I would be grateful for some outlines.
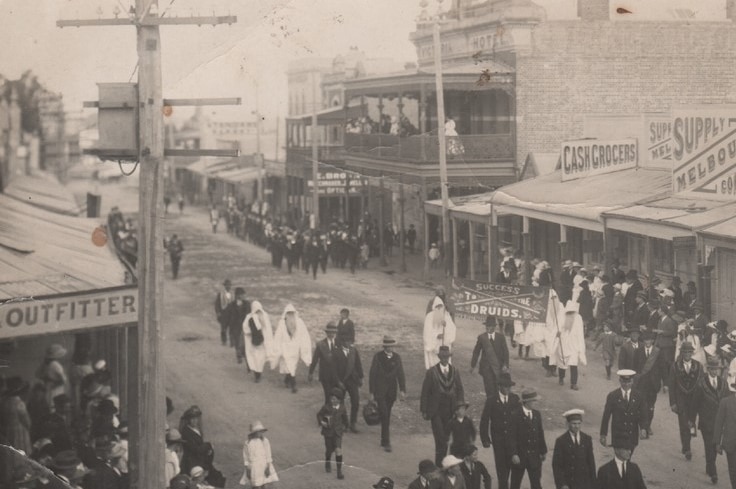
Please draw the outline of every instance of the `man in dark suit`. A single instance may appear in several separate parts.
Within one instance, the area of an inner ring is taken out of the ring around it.
[[[647,306],[649,313],[646,323],[645,328],[647,331],[654,332],[658,329],[661,320],[660,311],[661,303],[658,297],[654,297],[647,300]]]
[[[654,345],[655,337],[654,333],[646,330],[642,335],[644,345],[638,349],[634,358],[634,366],[633,368],[637,373],[634,379],[634,390],[639,391],[642,395],[647,408],[647,420],[646,424],[648,436],[654,435],[651,426],[655,411],[655,405],[662,381],[659,349]]]
[[[420,410],[425,420],[430,420],[435,443],[435,464],[440,465],[447,452],[449,432],[448,425],[453,416],[455,405],[460,401],[464,400],[464,390],[460,374],[457,368],[449,363],[451,355],[449,346],[445,345],[439,347],[438,355],[440,362],[426,371],[420,401]]]
[[[598,472],[597,478],[598,482],[598,489],[646,489],[642,474],[637,464],[630,461],[632,450],[629,446],[614,444],[614,459],[601,466]]]
[[[350,312],[348,308],[343,308],[340,312],[340,319],[337,324],[337,335],[338,339],[343,338],[349,338],[352,344],[355,342],[355,329],[353,321],[349,318]]]
[[[628,326],[631,331],[635,329],[641,331],[642,327],[646,328],[647,322],[650,315],[650,311],[647,305],[648,299],[647,293],[643,291],[639,291],[636,296],[636,308],[633,313],[631,320]]]
[[[572,269],[573,262],[570,260],[565,260],[563,263],[559,278],[560,284],[557,291],[561,304],[564,306],[567,301],[571,299],[573,286],[573,279],[576,273]]]
[[[619,369],[627,369],[636,370],[635,365],[635,359],[636,353],[640,348],[641,345],[639,341],[640,337],[640,330],[637,328],[633,328],[628,333],[629,338],[624,343],[619,351],[618,366]]]
[[[99,453],[102,457],[103,462],[98,465],[88,474],[84,478],[84,487],[107,489],[125,489],[122,473],[116,467],[121,457],[125,456],[125,450],[123,446],[115,442],[110,442],[107,447],[96,447],[96,451],[102,449],[106,453]]]
[[[227,345],[228,328],[226,323],[223,319],[223,312],[231,302],[233,302],[235,298],[231,288],[232,283],[230,279],[226,279],[223,283],[223,289],[216,295],[214,303],[216,317],[221,327],[221,341],[223,346]]]
[[[439,468],[430,460],[426,459],[419,462],[418,473],[418,477],[409,484],[408,489],[439,489],[440,485],[437,476]]]
[[[541,489],[541,467],[546,457],[547,449],[542,422],[541,412],[533,408],[539,398],[535,390],[525,390],[521,395],[522,409],[517,411],[517,454],[512,458],[511,477],[511,489],[520,489],[525,470],[528,474],[531,489]]]
[[[322,386],[326,404],[330,403],[330,394],[332,390],[337,384],[337,379],[334,362],[334,356],[337,351],[336,338],[337,326],[334,322],[330,321],[325,328],[326,337],[317,343],[309,369],[308,376],[310,383],[313,379],[314,371],[319,364],[319,374],[318,379]]]
[[[643,287],[638,278],[638,274],[636,270],[630,269],[626,275],[626,281],[629,286],[624,297],[624,312],[625,324],[631,325],[632,323],[633,314],[637,307],[636,300],[637,293],[643,290]]]
[[[620,269],[620,262],[616,257],[612,263],[612,267],[610,277],[611,275],[611,284],[623,284],[626,280],[626,275],[624,271]]]
[[[352,337],[348,336],[338,338],[340,347],[333,357],[337,386],[350,396],[350,431],[354,433],[358,432],[356,424],[360,402],[359,395],[359,389],[363,383],[363,372],[362,365],[359,353],[353,345]]]
[[[396,344],[395,340],[388,336],[383,336],[383,350],[375,354],[372,361],[369,377],[369,391],[372,400],[376,401],[381,418],[381,445],[386,452],[391,452],[390,437],[390,419],[392,407],[397,397],[397,388],[400,393],[401,399],[405,399],[406,393],[405,377],[401,357],[393,350]]]
[[[607,447],[607,440],[609,421],[611,425],[612,446],[628,446],[633,451],[638,444],[639,436],[647,438],[647,428],[648,410],[642,395],[632,389],[634,376],[636,372],[632,370],[624,369],[617,372],[620,384],[620,388],[610,392],[607,396],[601,423],[600,434],[600,444]]]
[[[718,454],[722,455],[725,450],[726,453],[730,480],[732,488],[736,488],[736,395],[733,394],[736,389],[736,383],[730,385],[730,394],[720,401],[715,421],[713,442],[716,446]]]
[[[484,323],[486,332],[479,335],[472,354],[471,363],[471,373],[474,371],[480,357],[479,372],[483,379],[485,391],[487,397],[495,395],[498,391],[497,382],[500,377],[501,373],[508,370],[509,358],[508,347],[506,343],[505,336],[500,332],[496,331],[496,318],[488,315]]]
[[[509,479],[513,456],[517,454],[517,426],[518,412],[522,407],[518,396],[510,391],[511,387],[515,385],[508,373],[502,373],[498,383],[498,393],[487,397],[481,417],[480,428],[480,436],[483,446],[488,449],[493,443],[494,458],[496,469],[499,489],[508,489]]]
[[[482,482],[482,489],[491,489],[492,485],[492,478],[484,464],[478,460],[478,448],[474,445],[468,445],[465,451],[464,462],[459,466],[464,479],[466,489],[481,489]]]
[[[596,489],[596,468],[593,451],[592,438],[580,430],[584,411],[579,409],[572,409],[562,414],[567,419],[568,430],[556,440],[553,455],[552,465],[555,484],[557,489]]]
[[[692,305],[691,309],[693,316],[693,328],[696,334],[702,338],[705,334],[707,327],[708,320],[703,311],[703,307],[701,303],[696,302]]]
[[[662,303],[659,310],[660,320],[656,330],[657,336],[655,344],[660,351],[662,374],[663,379],[667,378],[670,368],[675,360],[675,355],[678,327],[678,323],[671,317],[670,309],[666,304]]]
[[[694,348],[691,342],[685,341],[680,348],[680,358],[671,366],[669,378],[669,398],[671,410],[678,415],[679,428],[682,447],[682,451],[687,460],[691,460],[692,456],[690,445],[691,438],[695,431],[695,418],[697,414],[695,407],[695,393],[704,373],[702,366],[698,361],[692,359]]]
[[[695,395],[695,405],[698,416],[698,428],[700,429],[704,444],[706,465],[706,473],[711,479],[714,484],[718,481],[716,465],[716,446],[714,442],[714,432],[717,413],[720,400],[729,395],[729,391],[724,380],[721,376],[721,365],[718,357],[709,357],[706,366],[707,374],[702,377]]]
[[[236,354],[236,359],[239,364],[245,362],[245,347],[242,332],[242,326],[246,316],[251,312],[250,303],[246,298],[245,291],[242,287],[236,287],[234,292],[235,300],[228,305],[224,310],[222,314],[223,321],[227,324],[230,340],[230,345],[234,347]]]

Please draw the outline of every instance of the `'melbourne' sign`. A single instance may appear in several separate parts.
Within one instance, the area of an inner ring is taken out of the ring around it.
[[[594,175],[610,173],[617,171],[636,167],[638,163],[638,147],[637,140],[632,138],[619,140],[583,140],[563,142],[561,149],[561,159],[562,181],[567,181]]]
[[[0,339],[55,333],[135,322],[138,320],[137,306],[138,292],[136,287],[124,287],[77,294],[66,294],[55,296],[11,300],[0,304]]]

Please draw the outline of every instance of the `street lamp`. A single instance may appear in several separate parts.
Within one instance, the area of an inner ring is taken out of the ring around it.
[[[421,0],[420,5],[422,9],[417,25],[433,24],[433,47],[435,75],[438,133],[441,195],[442,201],[442,246],[445,262],[445,275],[450,277],[452,268],[452,261],[450,257],[449,203],[445,130],[444,124],[445,120],[445,114],[440,33],[440,25],[444,17],[441,7],[444,0],[437,0],[437,13],[433,16],[429,16],[427,10],[429,4],[428,0]]]

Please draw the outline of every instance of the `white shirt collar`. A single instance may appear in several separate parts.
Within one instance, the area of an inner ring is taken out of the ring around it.
[[[533,412],[533,411],[525,406],[522,406],[524,413],[527,417],[532,416]]]
[[[622,476],[622,468],[624,461],[619,459],[618,458],[614,456],[614,459],[616,463],[619,475]]]

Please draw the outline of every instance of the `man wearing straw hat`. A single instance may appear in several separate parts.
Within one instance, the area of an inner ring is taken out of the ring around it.
[[[702,376],[695,394],[695,406],[698,416],[698,426],[703,439],[706,464],[706,473],[714,484],[718,481],[716,465],[716,446],[714,442],[715,421],[721,399],[727,397],[730,393],[725,381],[721,375],[722,369],[719,359],[715,357],[709,357],[706,365],[707,375]]]
[[[244,466],[244,473],[240,481],[240,485],[245,485],[249,482],[254,489],[258,488],[269,487],[271,483],[279,481],[273,462],[270,441],[264,436],[267,430],[260,421],[256,421],[250,425],[250,432],[243,448]]]
[[[383,350],[376,353],[373,358],[369,375],[369,392],[372,400],[377,403],[381,421],[381,446],[387,452],[391,452],[390,435],[390,419],[392,407],[397,398],[397,389],[400,393],[400,399],[404,399],[406,395],[405,375],[401,358],[394,350],[397,342],[387,334],[382,341]]]
[[[516,412],[517,418],[516,422],[517,432],[517,453],[512,457],[511,476],[511,489],[519,489],[525,472],[528,473],[531,489],[541,489],[541,474],[542,464],[546,459],[547,447],[544,435],[541,412],[534,408],[539,398],[536,391],[529,389],[522,392],[521,396],[522,408]]]
[[[580,409],[571,409],[562,414],[567,420],[568,430],[556,439],[552,462],[554,480],[557,489],[590,489],[596,487],[596,468],[593,450],[592,438],[581,431],[582,419],[584,411]]]
[[[51,468],[60,480],[66,484],[64,487],[68,487],[75,489],[79,487],[77,483],[83,479],[89,472],[84,466],[81,460],[74,450],[65,450],[57,453],[53,460]]]
[[[612,442],[612,446],[626,445],[633,451],[638,444],[639,437],[645,439],[648,435],[648,411],[647,406],[640,392],[632,389],[635,370],[622,369],[617,372],[619,378],[620,388],[610,392],[607,396],[601,423],[600,434],[600,444],[606,447],[608,431],[610,420]]]

